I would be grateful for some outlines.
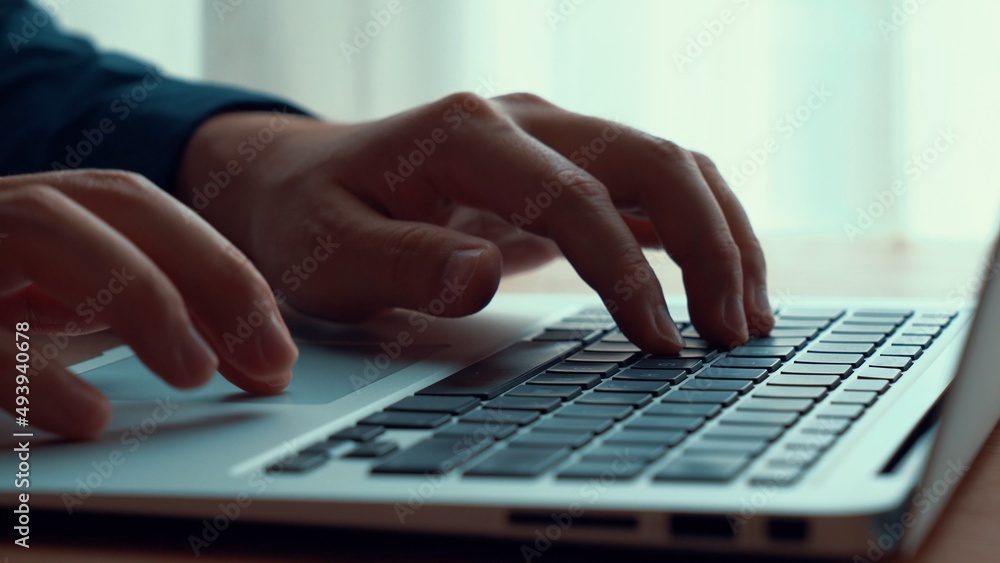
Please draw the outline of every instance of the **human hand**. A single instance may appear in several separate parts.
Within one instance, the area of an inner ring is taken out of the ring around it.
[[[111,404],[96,388],[42,353],[41,332],[83,333],[110,327],[152,371],[177,388],[193,388],[206,382],[217,368],[227,379],[246,391],[275,394],[287,385],[297,351],[279,314],[266,282],[236,248],[190,210],[140,176],[116,171],[83,170],[0,178],[0,274],[0,354],[6,375],[0,387],[0,406],[15,414],[15,393],[28,397],[31,426],[76,438],[95,436],[108,424]],[[264,322],[240,343],[234,340],[241,319],[246,319],[257,310]],[[33,360],[26,374],[14,369],[19,343],[28,342]],[[28,324],[28,340],[17,340],[15,334]]]
[[[667,310],[661,288],[640,247],[662,247],[681,266],[692,321],[702,335],[724,346],[746,341],[749,330],[764,335],[774,325],[766,290],[764,256],[744,211],[710,160],[675,144],[611,122],[568,112],[531,95],[517,94],[487,100],[472,94],[456,94],[419,108],[378,121],[343,126],[307,118],[255,113],[222,114],[203,124],[188,147],[180,173],[180,195],[248,254],[276,290],[284,292],[290,305],[305,312],[339,320],[361,319],[385,307],[425,308],[449,287],[462,289],[440,312],[444,316],[462,316],[482,309],[496,291],[501,273],[533,266],[561,253],[604,300],[625,335],[649,352],[670,353],[681,347],[681,339]],[[295,268],[310,263],[312,272]]]

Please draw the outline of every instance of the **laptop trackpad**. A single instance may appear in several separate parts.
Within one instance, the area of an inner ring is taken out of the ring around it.
[[[333,401],[403,369],[447,347],[446,345],[412,345],[399,352],[397,357],[392,358],[378,345],[365,343],[316,345],[299,343],[300,355],[293,371],[293,382],[281,395],[261,396],[243,392],[217,373],[207,385],[194,390],[179,390],[171,387],[150,371],[134,356],[86,372],[81,376],[95,385],[112,400],[127,401],[154,401],[168,396],[178,401],[290,404],[319,404]]]

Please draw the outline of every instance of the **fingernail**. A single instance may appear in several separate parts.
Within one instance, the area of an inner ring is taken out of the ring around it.
[[[201,383],[214,372],[218,364],[218,359],[216,355],[194,327],[188,327],[188,337],[184,343],[179,346],[177,353],[179,362],[183,371],[182,376],[183,380],[190,383]]]
[[[290,370],[279,374],[260,378],[260,381],[266,383],[275,389],[282,389],[288,386],[292,377],[292,371]]]
[[[684,348],[684,340],[676,325],[670,317],[668,311],[662,308],[658,308],[654,314],[654,321],[657,331],[661,338],[675,345],[680,348]]]
[[[742,295],[735,294],[727,297],[725,303],[723,314],[725,323],[728,328],[741,336],[744,341],[748,338],[748,330]]]
[[[265,365],[275,367],[285,367],[297,357],[298,352],[297,347],[292,340],[288,330],[277,315],[273,313],[269,316],[269,321],[264,324],[263,329],[257,343],[259,357]]]
[[[474,275],[481,257],[484,253],[484,249],[476,249],[472,250],[463,250],[454,252],[448,260],[445,266],[442,281],[462,288],[470,282]]]

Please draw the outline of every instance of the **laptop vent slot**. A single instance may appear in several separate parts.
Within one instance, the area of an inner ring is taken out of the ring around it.
[[[733,538],[736,531],[725,516],[689,515],[676,515],[671,518],[671,532],[676,537],[705,538]]]
[[[771,518],[768,523],[768,531],[769,537],[773,540],[783,542],[804,542],[808,537],[809,528],[808,524],[805,520],[797,518]]]

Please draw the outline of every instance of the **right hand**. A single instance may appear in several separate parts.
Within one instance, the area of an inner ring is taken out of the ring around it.
[[[87,170],[0,177],[0,374],[0,404],[8,413],[15,413],[15,387],[21,385],[15,365],[16,345],[14,332],[18,323],[29,323],[32,362],[29,381],[29,419],[31,426],[70,437],[83,438],[98,435],[110,420],[110,403],[96,388],[57,363],[58,358],[37,361],[47,340],[37,336],[39,332],[90,332],[110,327],[152,371],[177,388],[192,388],[206,383],[217,369],[230,381],[247,392],[276,393],[288,385],[297,352],[267,284],[243,254],[199,217],[141,176],[117,171]],[[234,339],[241,323],[256,327],[245,341]]]

